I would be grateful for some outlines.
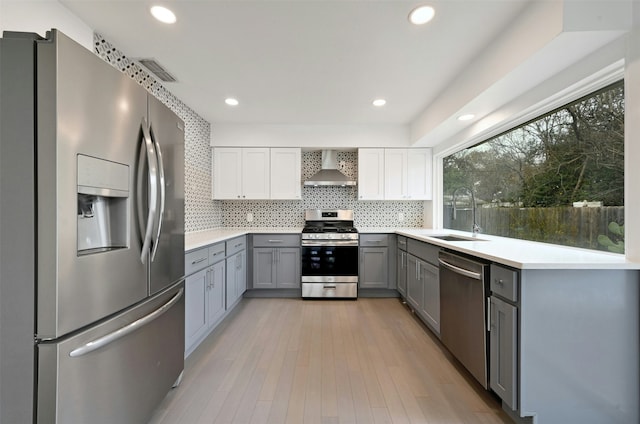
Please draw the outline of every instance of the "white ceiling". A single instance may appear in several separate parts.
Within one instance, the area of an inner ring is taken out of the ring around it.
[[[493,40],[498,37],[526,5],[527,0],[450,0],[428,1],[437,10],[433,22],[421,27],[411,26],[406,18],[411,8],[423,2],[396,0],[392,1],[306,0],[281,1],[271,0],[252,1],[182,0],[157,2],[171,7],[179,19],[175,25],[160,24],[147,12],[152,2],[144,0],[60,0],[78,17],[131,58],[154,58],[179,80],[175,83],[164,83],[165,87],[208,121],[214,123],[285,124],[301,125],[322,124],[334,125],[409,124],[425,111]],[[241,104],[233,108],[225,105],[224,99],[229,96],[237,98]],[[370,104],[377,97],[385,98],[388,104],[381,109]]]

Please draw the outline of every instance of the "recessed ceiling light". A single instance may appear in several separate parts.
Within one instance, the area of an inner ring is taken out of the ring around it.
[[[239,103],[239,101],[237,99],[233,98],[228,98],[224,100],[227,105],[233,106],[237,106]]]
[[[411,11],[409,15],[409,21],[413,24],[417,25],[421,25],[426,23],[433,19],[435,12],[434,8],[430,6],[418,6]]]
[[[176,17],[174,13],[169,9],[162,6],[153,6],[150,10],[151,14],[158,20],[164,23],[172,24],[176,22]]]
[[[463,114],[465,115],[460,115],[457,119],[460,121],[467,121],[471,120],[476,116],[473,114]]]
[[[377,107],[381,107],[385,105],[386,104],[386,100],[384,99],[375,99],[372,103],[373,105]]]

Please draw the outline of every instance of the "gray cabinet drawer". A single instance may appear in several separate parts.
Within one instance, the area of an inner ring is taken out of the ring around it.
[[[490,280],[491,278],[490,286],[492,293],[496,294],[504,298],[514,302],[518,302],[518,279],[519,275],[518,271],[495,264],[492,264],[490,268]]]
[[[216,263],[225,258],[225,243],[219,243],[209,247],[209,264],[212,265]]]
[[[406,251],[407,249],[407,237],[403,236],[397,236],[397,248],[401,250]]]
[[[209,260],[208,248],[205,247],[200,249],[189,252],[185,254],[185,275],[189,275],[195,272],[208,266],[208,258]]]
[[[359,243],[360,247],[369,247],[384,246],[388,246],[388,234],[359,234]]]
[[[300,234],[254,234],[253,237],[253,247],[300,247]]]
[[[231,256],[238,252],[246,249],[246,236],[242,236],[226,241],[226,250],[227,256]]]
[[[424,242],[416,240],[409,238],[407,242],[407,251],[411,254],[433,265],[439,266],[438,258],[438,254],[440,250],[440,247]]]

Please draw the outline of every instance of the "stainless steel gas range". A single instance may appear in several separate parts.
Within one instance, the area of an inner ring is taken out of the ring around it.
[[[302,298],[339,298],[356,299],[358,289],[358,233],[354,225],[352,210],[305,210],[305,225],[301,237],[302,279]]]

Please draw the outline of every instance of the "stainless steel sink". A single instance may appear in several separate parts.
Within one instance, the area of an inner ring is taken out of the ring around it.
[[[448,234],[446,235],[431,235],[426,237],[434,238],[446,241],[485,241],[487,240],[471,237],[467,237]]]

